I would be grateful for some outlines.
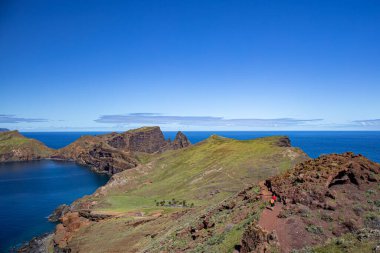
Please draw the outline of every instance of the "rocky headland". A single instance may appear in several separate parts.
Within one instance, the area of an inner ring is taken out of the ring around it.
[[[136,154],[141,153],[147,153],[149,154],[162,152],[167,150],[184,148],[192,145],[183,133],[178,132],[173,142],[165,139],[163,134],[159,127],[145,127],[127,131],[123,133],[113,133],[96,136],[84,136],[67,146],[56,151],[51,157],[55,159],[71,160],[83,165],[89,166],[97,172],[111,175],[137,166],[139,162],[136,158]]]
[[[42,142],[33,139],[27,138],[22,135],[17,131],[5,131],[0,133],[0,162],[20,161],[24,161],[37,160],[48,158],[53,154],[53,150],[44,145]]]

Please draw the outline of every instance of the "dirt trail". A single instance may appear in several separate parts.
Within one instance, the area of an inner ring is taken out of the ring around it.
[[[275,205],[271,210],[267,208],[264,210],[259,220],[258,225],[267,231],[275,231],[279,241],[281,250],[282,253],[286,253],[290,252],[292,248],[290,244],[291,240],[289,230],[288,232],[289,225],[288,227],[284,219],[277,218],[284,205],[277,201]],[[260,182],[259,184],[261,191],[260,195],[263,200],[268,202],[268,208],[269,206],[269,202],[271,198],[272,194],[265,185],[264,182]]]

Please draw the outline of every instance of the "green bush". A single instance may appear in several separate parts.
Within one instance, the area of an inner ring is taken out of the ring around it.
[[[322,227],[314,225],[307,225],[305,229],[309,232],[315,234],[323,234],[324,232]]]

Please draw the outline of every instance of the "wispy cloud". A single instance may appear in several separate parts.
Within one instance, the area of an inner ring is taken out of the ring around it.
[[[352,121],[354,124],[359,125],[365,127],[373,127],[380,126],[380,119],[367,119],[365,120],[358,120]]]
[[[27,118],[17,117],[14,115],[12,115],[0,114],[0,123],[26,123],[41,122],[45,122],[49,121],[47,119],[35,118]]]
[[[303,119],[285,118],[265,119],[249,118],[227,119],[222,117],[206,116],[169,116],[156,113],[129,113],[131,114],[108,115],[103,115],[96,119],[95,122],[133,125],[141,124],[154,125],[161,125],[172,124],[188,126],[213,126],[240,127],[238,126],[247,127],[278,127],[297,126],[322,121],[322,119]]]

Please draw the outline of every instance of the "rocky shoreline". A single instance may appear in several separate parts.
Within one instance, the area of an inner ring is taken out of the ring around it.
[[[0,153],[0,162],[13,162],[41,160],[71,161],[90,168],[95,173],[112,175],[135,167],[139,165],[139,161],[135,156],[136,153],[145,153],[149,154],[184,148],[190,146],[190,142],[182,132],[178,132],[174,140],[165,140],[163,133],[159,127],[142,127],[144,128],[135,129],[122,133],[113,133],[96,136],[84,136],[65,147],[57,150],[50,149],[40,142],[33,139],[26,138],[17,131],[8,131],[0,134],[0,138],[7,147],[7,153]],[[51,242],[53,241],[54,233],[49,233],[35,237],[29,242],[17,249],[12,249],[12,252],[30,252],[35,253],[48,252],[48,247],[52,248]],[[48,218],[49,222],[62,222],[63,217],[74,209],[64,203],[56,208]],[[74,212],[74,216],[81,220],[97,221],[109,217],[108,215],[91,214],[91,212],[82,210],[79,212]],[[21,142],[29,145],[19,146],[13,144]]]
[[[35,237],[30,241],[24,244],[24,245],[17,249],[13,249],[12,248],[11,253],[17,253],[15,252],[22,253],[44,253],[49,252],[50,247],[51,249],[51,244],[50,244],[54,235],[54,232],[51,233],[46,233],[40,236]]]

